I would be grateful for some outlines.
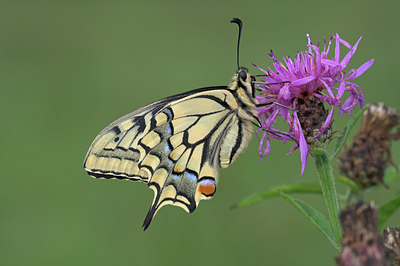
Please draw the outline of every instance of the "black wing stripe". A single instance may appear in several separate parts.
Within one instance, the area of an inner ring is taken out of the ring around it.
[[[238,131],[235,143],[231,151],[230,156],[230,163],[231,163],[235,155],[239,149],[242,143],[243,136],[242,127],[242,123],[239,119],[238,121]]]
[[[121,175],[120,173],[116,173],[112,171],[105,172],[99,173],[86,171],[91,176],[95,178],[116,179],[124,180],[139,181],[143,181],[136,175],[128,175],[130,174]],[[95,169],[92,171],[100,171]]]
[[[204,158],[203,156],[201,167],[207,160],[207,156],[208,158],[209,162],[213,167],[218,157],[219,151],[217,147],[220,147],[223,140],[218,136],[217,135],[217,140],[215,143],[211,143],[213,133],[214,134],[221,127],[223,123],[227,121],[227,119],[232,119],[232,113],[228,113],[225,117],[219,120],[218,122],[210,132],[204,139],[206,139],[205,146],[207,146],[208,154],[204,153]],[[225,130],[219,135],[221,135],[225,134],[228,129],[228,127],[227,127],[223,129]]]
[[[210,95],[198,95],[200,96],[196,96],[191,99],[197,99],[201,98],[206,99],[210,99],[216,102],[222,106],[223,107],[230,110],[233,108],[224,100],[222,100],[218,97]]]
[[[225,111],[227,110],[220,110],[213,112],[209,112],[205,114],[190,114],[183,116],[178,117],[180,118],[195,117],[201,117],[215,114],[220,113]]]

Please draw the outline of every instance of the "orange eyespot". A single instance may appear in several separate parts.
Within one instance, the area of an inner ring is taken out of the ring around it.
[[[216,188],[215,183],[215,181],[211,179],[202,179],[198,184],[198,191],[206,196],[212,196],[215,192]]]

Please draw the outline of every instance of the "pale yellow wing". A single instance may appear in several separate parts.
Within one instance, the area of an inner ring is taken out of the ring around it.
[[[84,166],[89,175],[98,178],[115,178],[146,182],[155,192],[154,199],[143,225],[146,229],[157,211],[163,206],[169,204],[179,206],[189,212],[194,211],[200,200],[210,198],[214,195],[216,188],[218,166],[227,167],[249,141],[248,133],[243,140],[243,131],[248,131],[248,126],[244,127],[239,123],[237,114],[238,103],[234,95],[225,87],[216,87],[200,89],[163,99],[139,109],[119,119],[111,124],[99,134],[92,144],[85,158]]]

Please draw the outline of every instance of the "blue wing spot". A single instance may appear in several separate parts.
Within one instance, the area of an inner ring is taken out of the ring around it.
[[[170,124],[169,123],[166,125],[166,129],[169,135],[172,135],[172,128]]]
[[[165,109],[164,113],[167,115],[169,120],[171,120],[173,118],[173,114],[171,110],[168,108],[166,109]]]
[[[197,181],[197,176],[193,173],[189,173],[191,172],[186,171],[185,175],[186,173],[186,178],[191,181]]]
[[[164,145],[164,149],[166,153],[170,153],[171,151],[170,147],[167,141],[166,141]]]
[[[176,179],[176,180],[181,178],[181,175],[171,174],[171,177],[175,179]]]

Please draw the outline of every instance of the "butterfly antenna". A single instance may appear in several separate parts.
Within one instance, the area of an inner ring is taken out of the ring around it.
[[[230,21],[232,23],[236,23],[239,27],[238,41],[237,48],[237,65],[238,69],[240,68],[239,63],[239,48],[241,35],[242,27],[242,21],[238,18],[234,18]]]

